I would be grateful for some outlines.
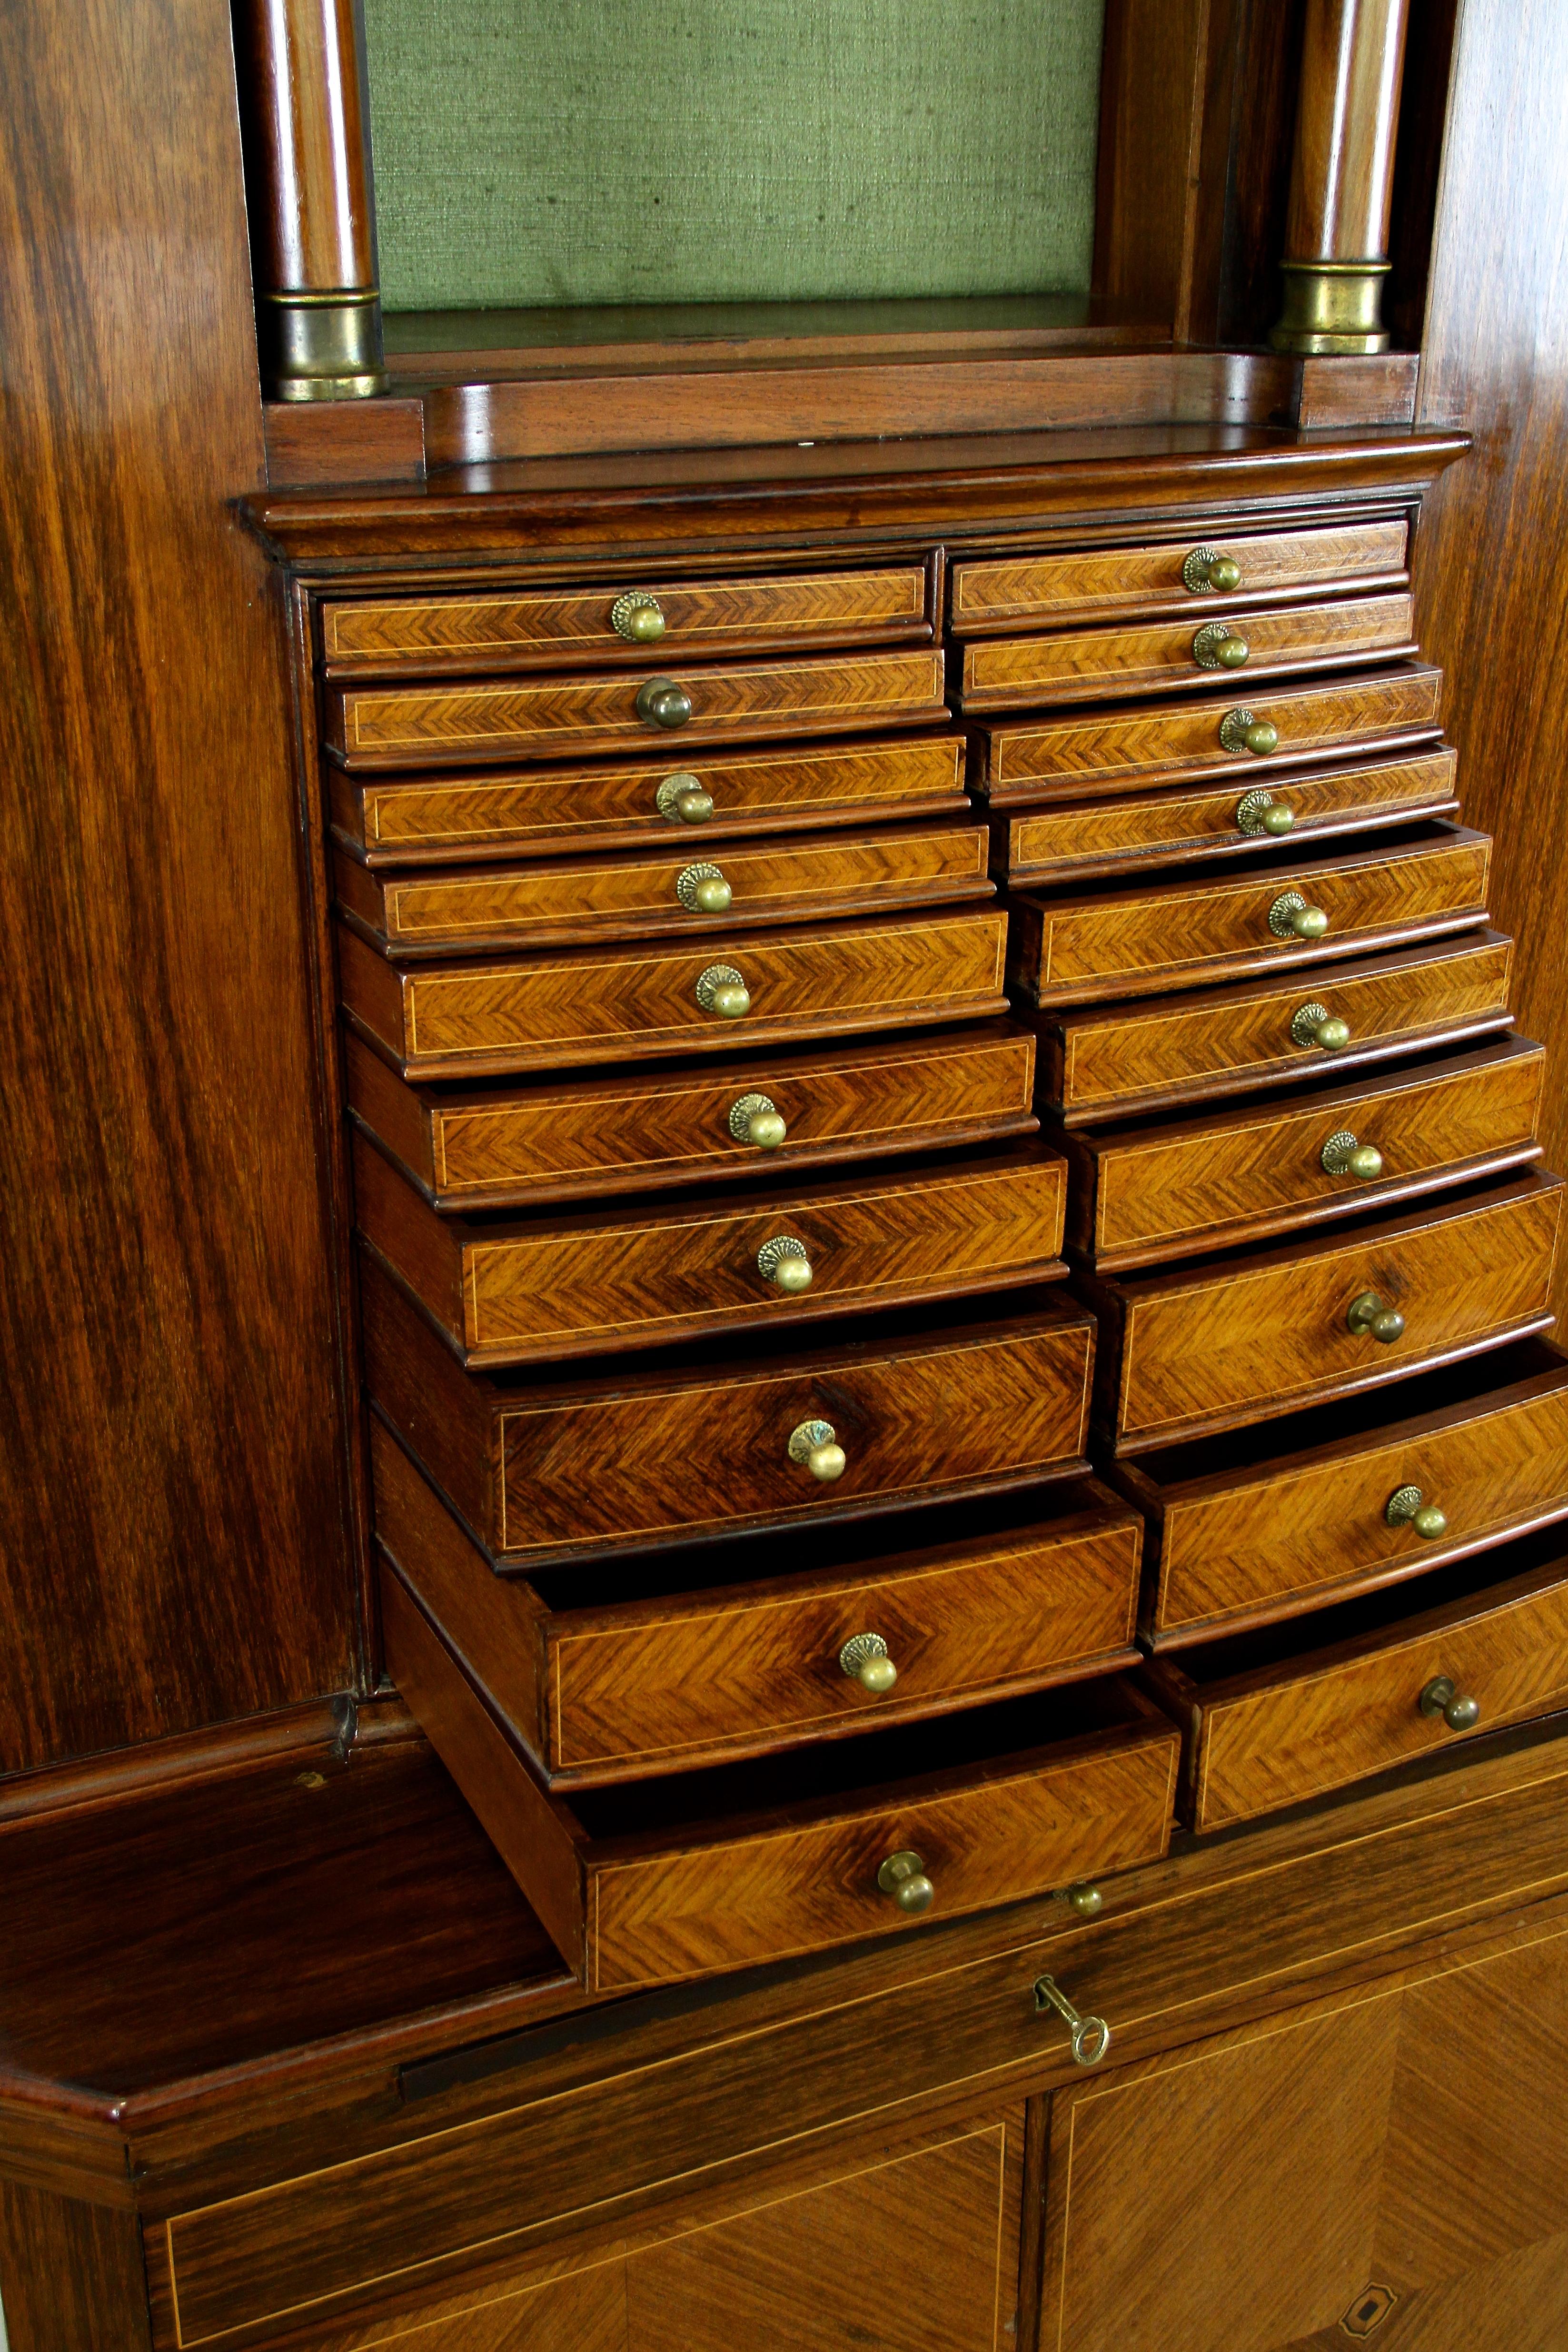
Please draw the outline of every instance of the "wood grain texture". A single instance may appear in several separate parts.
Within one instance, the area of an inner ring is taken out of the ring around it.
[[[1073,1142],[1074,1185],[1069,1242],[1096,1267],[1142,1265],[1355,1213],[1366,1213],[1463,1179],[1498,1173],[1540,1156],[1536,1135],[1545,1066],[1543,1048],[1511,1039],[1450,1061],[1426,1062],[1386,1077],[1285,1098],[1225,1117],[1210,1112],[1177,1126],[1096,1131]],[[1382,1173],[1368,1181],[1324,1168],[1323,1153],[1331,1137],[1347,1135],[1382,1153]]]
[[[0,2293],[9,2352],[153,2352],[141,2232],[135,2216],[66,2200],[8,2179],[0,2183]]]
[[[1072,1124],[1103,1119],[1121,1112],[1184,1104],[1335,1071],[1365,1067],[1417,1046],[1477,1037],[1507,1027],[1512,944],[1493,931],[1477,930],[1456,940],[1318,970],[1307,984],[1289,977],[1144,1002],[1132,1007],[1072,1013],[1041,1024],[1040,1098]],[[1331,1056],[1314,1045],[1300,1047],[1289,1034],[1292,1013],[1310,1001],[1350,1025],[1351,1042]]]
[[[1406,0],[1307,0],[1285,253],[1291,259],[1377,260],[1388,254],[1394,158],[1405,32]]]
[[[1035,1145],[921,1173],[804,1183],[763,1197],[700,1196],[678,1209],[610,1211],[521,1226],[443,1218],[370,1145],[355,1139],[354,1176],[358,1229],[442,1328],[465,1363],[474,1369],[607,1354],[765,1327],[776,1345],[801,1326],[831,1316],[868,1313],[1047,1280],[1058,1274],[1067,1186],[1066,1162]],[[780,1237],[797,1244],[811,1272],[808,1288],[786,1294],[764,1271],[760,1254]]]
[[[1034,1039],[1013,1025],[985,1024],[967,1032],[925,1033],[902,1044],[756,1055],[721,1066],[461,1092],[410,1087],[355,1035],[346,1041],[347,1097],[354,1116],[443,1211],[518,1205],[721,1178],[775,1176],[788,1168],[973,1143],[1033,1129]],[[745,1095],[763,1093],[786,1124],[784,1142],[766,1150],[731,1132],[730,1111]]]
[[[1220,773],[1236,781],[1237,792],[1273,783],[1274,772],[1303,760],[1405,749],[1436,739],[1443,672],[1413,662],[1355,680],[1268,688],[1260,694],[1238,675],[1230,707],[1247,709],[1277,727],[1280,745],[1271,756],[1228,752],[1218,736],[1225,711],[1214,698],[1093,712],[1090,716],[994,725],[973,731],[982,757],[971,764],[973,787],[985,793],[994,806],[1030,804],[1133,791],[1184,780],[1205,782]]]
[[[949,824],[831,834],[823,839],[733,847],[700,856],[689,840],[670,851],[640,853],[617,862],[587,857],[419,875],[377,874],[340,850],[335,862],[338,902],[349,918],[387,953],[411,957],[686,934],[880,912],[991,897],[984,827]],[[731,891],[728,908],[716,914],[687,902],[697,884],[718,878]]]
[[[421,481],[425,476],[423,408],[419,401],[383,396],[368,401],[304,402],[268,401],[263,408],[267,478],[269,488],[337,486],[346,481]]]
[[[0,764],[6,777],[4,903],[12,991],[0,1061],[13,1215],[5,1278],[0,1771],[159,1737],[343,1687],[358,1671],[328,1255],[317,1164],[315,1088],[281,635],[264,566],[231,518],[228,503],[261,482],[261,426],[229,19],[223,10],[70,0],[10,28],[1,218],[7,422],[0,460],[0,530],[10,551],[0,593]],[[252,1411],[273,1431],[269,1444],[237,1460],[231,1433]],[[242,940],[226,878],[248,879]],[[246,1131],[214,1109],[243,1100]]]
[[[325,697],[326,740],[349,767],[405,768],[479,759],[537,758],[616,749],[647,749],[662,732],[636,711],[637,695],[650,681],[670,677],[689,697],[692,713],[675,736],[680,744],[777,734],[816,734],[936,720],[945,717],[942,656],[939,650],[843,656],[710,667],[677,661],[668,669],[643,662],[637,670],[596,679],[568,677],[437,688],[328,688]]]
[[[962,741],[951,734],[725,753],[683,752],[660,761],[406,780],[351,777],[337,768],[330,773],[334,828],[373,866],[442,862],[621,846],[665,846],[679,839],[697,856],[712,841],[910,815],[961,811]],[[711,816],[696,825],[668,818],[658,807],[658,787],[672,773],[692,776],[714,804]]]
[[[1194,636],[1202,626],[1231,623],[1250,649],[1245,669],[1221,672],[1211,680],[1215,689],[1232,695],[1245,679],[1342,667],[1415,653],[1413,604],[1406,593],[1347,598],[1279,609],[1241,610],[1218,598],[1176,622],[1086,629],[1056,635],[975,641],[964,648],[960,702],[963,710],[976,712],[1141,694],[1203,685],[1211,676],[1194,654]]]
[[[649,651],[616,632],[609,616],[618,596],[628,591],[654,598],[665,620],[658,658],[681,662],[695,654],[752,654],[802,645],[861,643],[932,635],[929,567],[917,564],[890,569],[710,581],[643,576],[640,566],[603,585],[521,590],[502,594],[326,600],[321,610],[321,653],[327,676],[491,672],[562,664],[564,659],[647,666]]]
[[[874,1033],[929,1021],[993,1015],[1006,1009],[1003,990],[1005,918],[978,909],[961,915],[901,918],[744,936],[731,945],[721,933],[699,943],[547,955],[498,963],[396,970],[346,929],[340,932],[339,962],[342,1002],[356,1021],[411,1077],[443,1077],[586,1066],[624,1057],[735,1050],[743,1044],[795,1045],[804,1032],[821,1036]],[[742,1022],[706,1012],[696,992],[701,974],[715,963],[739,970],[752,1003]]]
[[[1067,898],[1026,892],[1010,895],[1008,978],[1028,1003],[1042,1007],[1124,997],[1286,967],[1302,971],[1305,992],[1312,995],[1312,967],[1340,955],[1402,945],[1485,921],[1490,844],[1487,836],[1439,823],[1337,857],[1324,857],[1310,845],[1212,877],[1195,877],[1137,889]],[[1270,908],[1289,891],[1328,916],[1328,929],[1316,940],[1276,934],[1269,924]]]
[[[1118,1318],[1118,1335],[1101,1326],[1102,1418],[1121,1452],[1213,1428],[1238,1426],[1313,1398],[1363,1389],[1540,1328],[1548,1317],[1563,1187],[1557,1180],[1530,1176],[1415,1213],[1374,1222],[1342,1234],[1181,1271],[1091,1286]],[[1405,1316],[1405,1330],[1387,1345],[1348,1328],[1351,1301],[1371,1289]]]

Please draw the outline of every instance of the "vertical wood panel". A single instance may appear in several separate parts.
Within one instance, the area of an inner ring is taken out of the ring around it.
[[[0,2187],[0,2293],[5,2308],[0,2344],[9,2337],[9,2352],[148,2352],[151,2343],[139,2226],[133,2215],[67,2200],[7,2182]]]

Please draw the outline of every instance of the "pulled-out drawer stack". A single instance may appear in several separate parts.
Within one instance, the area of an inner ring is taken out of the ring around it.
[[[1546,1526],[1568,1514],[1568,1363],[1544,1343],[1563,1188],[1534,1169],[1543,1054],[1509,1030],[1509,943],[1487,928],[1488,840],[1456,823],[1455,753],[1439,740],[1439,676],[1414,658],[1405,519],[1379,517],[954,564],[952,598],[973,784],[992,811],[993,872],[1007,885],[1010,982],[1039,1041],[1039,1105],[1071,1168],[1066,1244],[1100,1328],[1092,1441],[1101,1471],[1148,1523],[1140,1626],[1152,1687],[1184,1731],[1185,1817],[1202,1830],[1323,1793],[1481,1728],[1568,1704],[1568,1565]]]

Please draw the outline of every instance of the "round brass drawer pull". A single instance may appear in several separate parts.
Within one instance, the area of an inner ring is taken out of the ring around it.
[[[858,1680],[867,1691],[880,1696],[892,1689],[898,1679],[898,1671],[884,1638],[873,1633],[863,1633],[853,1637],[844,1644],[838,1654],[838,1664],[845,1675]]]
[[[665,633],[667,625],[664,614],[657,597],[647,593],[631,592],[619,595],[613,603],[610,613],[611,625],[619,635],[629,642],[640,645],[657,642]]]
[[[1278,749],[1279,736],[1276,726],[1266,719],[1258,719],[1250,709],[1239,707],[1225,714],[1219,728],[1219,740],[1223,749],[1236,755],[1245,751],[1260,757],[1269,755]]]
[[[1392,1527],[1409,1525],[1419,1538],[1429,1542],[1440,1539],[1447,1531],[1447,1515],[1436,1505],[1424,1502],[1422,1490],[1417,1486],[1406,1484],[1395,1490],[1385,1506],[1385,1521]]]
[[[1112,2040],[1110,2029],[1103,2018],[1091,2014],[1080,2014],[1050,1975],[1037,1979],[1034,1989],[1036,2011],[1055,2011],[1068,2025],[1071,2054],[1076,2064],[1087,2067],[1100,2063],[1109,2050]]]
[[[1068,1890],[1067,1900],[1069,1906],[1078,1916],[1088,1918],[1099,1916],[1103,1906],[1103,1898],[1100,1889],[1092,1884],[1083,1883]]]
[[[787,1131],[786,1123],[769,1097],[760,1093],[747,1093],[731,1104],[728,1116],[729,1132],[737,1142],[749,1142],[763,1151],[776,1149],[784,1141]]]
[[[710,863],[689,865],[676,879],[676,896],[688,911],[718,914],[725,912],[731,903],[732,892],[720,867]]]
[[[635,707],[637,717],[647,724],[671,730],[686,725],[692,714],[692,703],[687,691],[668,677],[657,677],[646,681],[636,695]]]
[[[699,977],[695,988],[696,998],[702,1010],[728,1020],[739,1020],[745,1016],[751,1006],[750,993],[739,971],[728,964],[715,964],[706,968]]]
[[[1348,1328],[1358,1336],[1369,1335],[1383,1344],[1392,1344],[1403,1335],[1405,1327],[1404,1316],[1396,1309],[1386,1307],[1377,1292],[1369,1290],[1357,1296],[1349,1307],[1346,1318]]]
[[[879,1889],[893,1899],[900,1908],[910,1914],[918,1915],[930,1909],[935,1898],[935,1887],[926,1874],[922,1856],[911,1850],[903,1850],[888,1856],[879,1867],[877,1883]]]
[[[1339,1130],[1331,1136],[1322,1147],[1320,1162],[1326,1172],[1335,1176],[1350,1176],[1358,1181],[1368,1182],[1374,1181],[1383,1173],[1383,1155],[1373,1146],[1361,1144],[1351,1130]]]
[[[1192,550],[1184,559],[1182,570],[1183,583],[1192,593],[1233,593],[1241,583],[1241,568],[1235,559],[1219,553],[1212,548],[1201,546]]]
[[[1315,940],[1325,935],[1330,928],[1330,919],[1325,910],[1308,904],[1299,892],[1292,890],[1281,894],[1269,908],[1268,918],[1268,928],[1274,936],[1283,940],[1294,939]]]
[[[1294,813],[1290,806],[1275,803],[1269,791],[1259,789],[1248,793],[1238,804],[1235,816],[1238,830],[1248,837],[1268,836],[1280,839],[1293,829]]]
[[[805,1247],[796,1237],[778,1234],[766,1241],[757,1252],[756,1264],[763,1276],[786,1296],[801,1295],[812,1286],[813,1271]]]
[[[1290,1034],[1293,1043],[1302,1047],[1315,1045],[1327,1052],[1338,1051],[1350,1042],[1351,1033],[1348,1024],[1330,1013],[1325,1006],[1314,1001],[1300,1006],[1291,1017]]]
[[[678,772],[666,776],[660,782],[656,793],[656,805],[660,814],[672,823],[695,824],[706,822],[713,814],[714,802],[697,775],[687,772]]]
[[[843,1448],[837,1444],[836,1431],[831,1423],[819,1420],[811,1420],[801,1423],[792,1432],[787,1444],[788,1457],[795,1465],[808,1468],[814,1477],[825,1484],[835,1482],[843,1475],[847,1465],[847,1457]]]
[[[1419,1705],[1422,1715],[1428,1717],[1440,1716],[1448,1728],[1457,1731],[1465,1731],[1474,1727],[1480,1718],[1480,1704],[1472,1696],[1458,1694],[1451,1678],[1441,1675],[1429,1682],[1420,1693]]]
[[[1216,621],[1206,625],[1197,632],[1192,642],[1193,656],[1198,666],[1208,670],[1238,669],[1247,662],[1250,649],[1247,641],[1224,622]]]

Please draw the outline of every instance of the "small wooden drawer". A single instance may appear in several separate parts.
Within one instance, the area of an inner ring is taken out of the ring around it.
[[[772,1758],[563,1795],[540,1787],[519,1734],[459,1664],[401,1577],[385,1565],[381,1581],[388,1670],[567,1962],[590,1990],[602,1993],[715,1974],[910,1927],[921,1915],[900,1906],[880,1875],[896,1856],[931,1887],[922,1916],[933,1924],[1161,1857],[1167,1849],[1181,1741],[1176,1728],[1124,1677],[1111,1675],[1058,1691]]]
[[[779,650],[799,646],[862,644],[932,636],[936,565],[930,562],[889,568],[792,576],[677,581],[617,578],[602,583],[510,589],[500,594],[464,593],[326,602],[321,610],[323,665],[328,676],[473,674],[566,665],[647,664],[648,660]]]
[[[704,1053],[893,1029],[921,1023],[993,1015],[1007,1009],[1003,989],[1005,917],[990,908],[959,914],[900,918],[704,940],[402,969],[342,926],[339,937],[340,994],[349,1013],[409,1077],[437,1077],[579,1066],[627,1057]],[[713,992],[737,976],[750,1001],[742,1017],[725,1017],[715,1006]]]
[[[1252,680],[1342,667],[1415,654],[1413,601],[1407,593],[1348,598],[1249,613],[1228,605],[1169,621],[974,642],[964,648],[961,703],[968,712],[1054,705],[1205,686],[1237,703]],[[1247,646],[1246,661],[1236,668],[1223,666],[1208,651],[1227,631]]]
[[[1183,1803],[1194,1830],[1211,1831],[1308,1800],[1435,1752],[1467,1735],[1555,1711],[1568,1703],[1568,1560],[1561,1557],[1562,1536],[1550,1531],[1466,1567],[1438,1572],[1423,1587],[1421,1613],[1407,1614],[1408,1595],[1384,1592],[1345,1604],[1311,1621],[1314,1645],[1304,1653],[1289,1630],[1237,1636],[1181,1661],[1158,1660],[1146,1670],[1151,1685],[1186,1730]]]
[[[1148,1519],[1142,1630],[1155,1650],[1183,1647],[1413,1578],[1568,1516],[1568,1358],[1535,1339],[1399,1384],[1385,1400],[1397,1419],[1369,1428],[1367,1406],[1357,1402],[1323,1406],[1289,1423],[1290,1452],[1279,1453],[1279,1432],[1269,1426],[1163,1450],[1114,1466],[1115,1482]]]
[[[335,859],[338,904],[359,929],[389,954],[412,957],[696,932],[814,920],[992,897],[985,828],[948,822],[938,826],[902,827],[728,849],[721,863],[689,850],[637,853],[616,859],[566,859],[518,866],[381,875],[340,850]]]
[[[597,677],[550,677],[503,683],[451,683],[444,687],[329,688],[325,695],[326,744],[349,767],[392,769],[488,759],[549,758],[661,743],[671,752],[677,744],[930,722],[946,718],[942,651],[928,649],[707,667],[650,667]],[[675,730],[638,709],[638,699],[664,689],[689,705],[689,715]]]
[[[950,733],[769,750],[529,770],[502,773],[405,778],[353,777],[335,765],[327,771],[333,830],[371,866],[446,863],[679,843],[697,856],[711,840],[963,811],[963,739]]]
[[[963,637],[994,633],[1034,619],[1057,625],[1151,614],[1192,614],[1195,626],[1220,600],[1206,576],[1208,560],[1220,559],[1237,566],[1241,577],[1224,593],[1226,610],[1309,590],[1405,584],[1406,528],[1403,520],[1334,524],[1242,536],[1192,538],[954,565],[952,604],[953,635]]]
[[[372,1255],[361,1260],[366,1378],[371,1398],[494,1559],[528,1568],[620,1551],[650,1559],[660,1548],[996,1491],[1081,1473],[1095,1326],[1091,1318],[1058,1295],[1034,1293],[976,1323],[967,1307],[888,1318],[872,1332],[811,1352],[738,1347],[720,1361],[704,1347],[624,1375],[563,1381],[466,1373],[444,1339]],[[825,1445],[841,1450],[845,1466],[834,1478]]]
[[[1358,1391],[1542,1330],[1552,1319],[1550,1297],[1563,1188],[1557,1178],[1526,1175],[1499,1187],[1468,1191],[1435,1207],[1247,1256],[1229,1254],[1176,1272],[1122,1279],[1079,1278],[1101,1316],[1096,1414],[1119,1452],[1134,1452],[1177,1438],[1242,1425],[1308,1402]],[[1390,1338],[1376,1338],[1358,1307],[1373,1298],[1399,1326]]]
[[[1508,1028],[1511,942],[1483,929],[1463,938],[1314,971],[1310,986],[1290,976],[1040,1020],[1040,1100],[1070,1126],[1217,1098],[1244,1090],[1374,1065],[1415,1047],[1469,1041]],[[1323,1024],[1342,1022],[1349,1038],[1331,1052],[1317,1041]]]
[[[454,1092],[411,1087],[352,1032],[347,1040],[348,1096],[352,1112],[436,1205],[445,1211],[493,1208],[691,1183],[984,1141],[1033,1131],[1034,1038],[1020,1027],[988,1025],[897,1044],[761,1055],[731,1064],[628,1074],[606,1079]],[[765,1144],[751,1130],[765,1121]]]
[[[1220,1116],[1210,1113],[1175,1125],[1102,1130],[1069,1138],[1074,1176],[1068,1240],[1075,1253],[1100,1268],[1140,1266],[1384,1206],[1458,1181],[1494,1174],[1540,1157],[1536,1139],[1545,1052],[1528,1041],[1510,1039],[1456,1058],[1426,1062],[1350,1087],[1326,1084]],[[1371,1150],[1382,1167],[1356,1167],[1352,1153]]]
[[[1271,787],[1275,772],[1311,761],[1413,751],[1436,740],[1440,731],[1441,672],[1436,667],[1409,664],[1365,677],[1300,686],[1273,687],[1261,696],[1237,682],[1228,707],[1211,698],[1157,706],[1117,708],[1042,722],[1019,722],[971,730],[970,789],[984,793],[994,807],[1072,801],[1186,782],[1214,783],[1221,775],[1237,781],[1237,797],[1257,786]],[[1272,754],[1253,753],[1237,735],[1242,720],[1270,724],[1279,740]]]
[[[1266,821],[1290,822],[1289,839],[1327,839],[1395,823],[1456,814],[1456,753],[1446,746],[1407,759],[1322,768],[1311,773],[1270,777],[1267,785],[1236,782],[1051,806],[998,820],[994,839],[994,869],[1016,884],[1027,885],[1252,855],[1271,846]]]
[[[1090,886],[1078,897],[1011,893],[1008,977],[1028,1003],[1042,1006],[1122,998],[1280,968],[1302,971],[1336,957],[1430,938],[1485,921],[1490,844],[1486,835],[1439,823],[1409,829],[1372,848],[1328,858],[1310,847],[1247,861],[1238,870],[1124,891]],[[1327,918],[1321,936],[1304,939],[1290,929],[1293,917]]]
[[[353,1157],[358,1229],[417,1297],[469,1367],[507,1365],[642,1349],[764,1325],[791,1328],[831,1316],[935,1301],[1049,1279],[1066,1271],[1060,1261],[1067,1164],[1032,1144],[921,1174],[799,1183],[768,1192],[701,1196],[679,1207],[617,1211],[521,1224],[442,1217],[366,1139],[355,1136]]]
[[[695,1585],[690,1575],[574,1569],[528,1579],[499,1577],[384,1427],[372,1430],[377,1537],[421,1606],[526,1748],[536,1773],[549,1787],[588,1786],[669,1772],[922,1718],[1138,1664],[1132,1642],[1142,1523],[1132,1510],[1091,1480],[1038,1496],[922,1512],[914,1525],[921,1549],[891,1552],[879,1528],[834,1542],[822,1530],[803,1571],[798,1538],[752,1538],[743,1554],[724,1553],[721,1572],[740,1580]],[[862,1664],[892,1685],[859,1679]]]

